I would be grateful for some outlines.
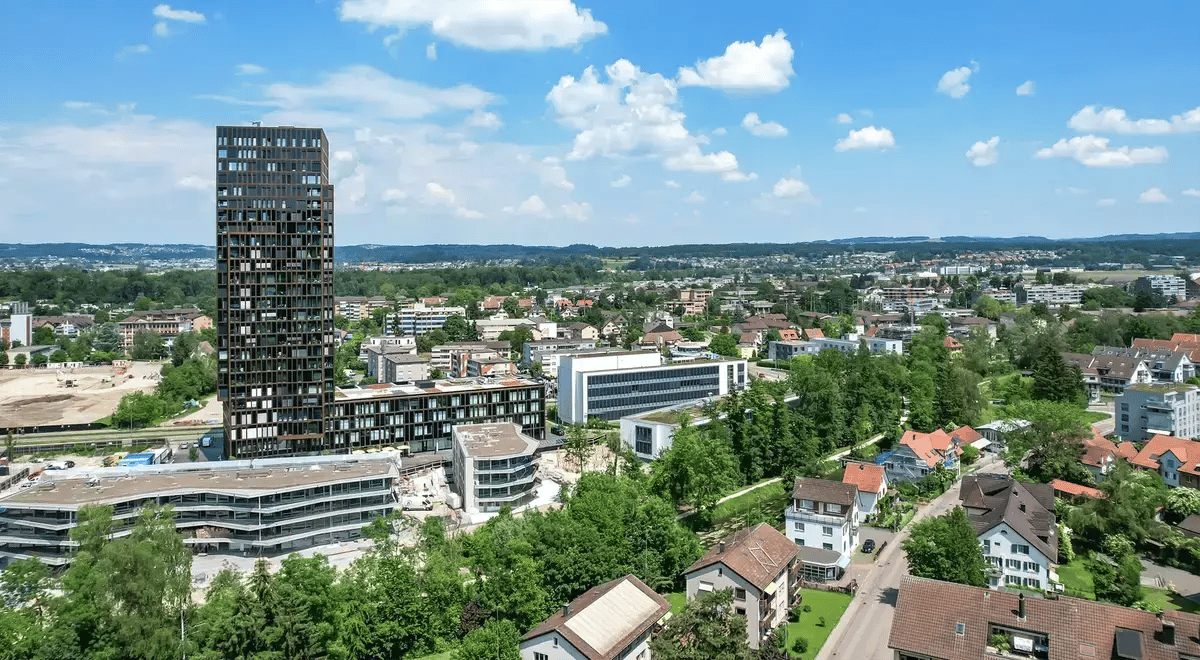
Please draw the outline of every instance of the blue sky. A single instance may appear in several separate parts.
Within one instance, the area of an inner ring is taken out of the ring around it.
[[[801,241],[866,235],[1039,235],[1063,237],[1132,232],[1195,231],[1200,220],[1200,4],[1181,2],[922,2],[639,0],[361,0],[145,3],[130,0],[85,2],[0,2],[0,82],[6,91],[0,122],[0,240],[11,242],[213,242],[214,125],[255,122],[323,126],[330,137],[339,244],[487,243],[637,245],[708,242]]]

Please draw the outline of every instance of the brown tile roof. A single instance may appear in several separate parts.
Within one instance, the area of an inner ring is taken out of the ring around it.
[[[1096,427],[1091,426],[1092,436],[1082,440],[1086,452],[1080,461],[1084,464],[1100,468],[1104,466],[1105,458],[1110,455],[1128,460],[1136,456],[1138,452],[1132,443],[1125,442],[1119,445],[1104,437]]]
[[[1161,349],[1186,352],[1192,362],[1200,362],[1200,336],[1183,333],[1177,333],[1169,340],[1162,340],[1139,338],[1134,338],[1131,343],[1132,348]]]
[[[800,339],[798,331],[792,328],[779,329],[781,341],[797,341]]]
[[[879,326],[873,326],[864,331],[864,336],[870,338],[875,337],[879,331]]]
[[[1053,599],[1025,598],[1026,618],[1018,618],[1020,598],[1017,594],[908,576],[901,581],[888,644],[890,648],[950,660],[975,660],[1000,657],[985,650],[992,625],[1048,636],[1049,660],[1105,660],[1116,657],[1113,646],[1118,629],[1136,631],[1135,640],[1140,640],[1143,660],[1178,660],[1182,654],[1199,655],[1200,615],[1171,611],[1164,612],[1161,620],[1151,612],[1067,597]],[[1164,620],[1175,624],[1175,646],[1161,643],[1159,634]],[[963,635],[956,634],[957,624],[963,624]]]
[[[820,328],[809,328],[804,330],[806,338],[810,341],[817,338],[824,338],[823,330]]]
[[[855,483],[801,477],[797,477],[794,485],[793,498],[811,500],[815,502],[826,502],[850,506],[856,502],[858,489]]]
[[[1194,514],[1187,517],[1176,526],[1180,529],[1190,533],[1195,536],[1200,536],[1200,514]]]
[[[1050,483],[1056,493],[1065,493],[1074,496],[1083,496],[1095,499],[1101,499],[1105,497],[1104,493],[1098,489],[1077,484],[1059,479],[1054,479]]]
[[[985,475],[964,477],[961,482],[960,497],[962,504],[968,511],[968,516],[977,533],[981,534],[1002,523],[1006,524],[1031,545],[1036,548],[1052,562],[1057,562],[1057,534],[1053,489],[1049,484],[1026,483],[1007,478]]]
[[[951,336],[947,336],[944,340],[944,347],[951,350],[962,349],[961,343]]]
[[[776,579],[781,571],[785,571],[797,554],[797,546],[785,536],[766,523],[761,523],[754,527],[743,529],[709,549],[707,553],[684,572],[688,575],[717,563],[721,563],[761,590]]]
[[[885,483],[885,470],[883,466],[868,463],[850,462],[846,464],[842,479],[843,483],[852,484],[861,492],[878,493]]]
[[[525,635],[522,640],[529,640],[553,632],[560,634],[590,660],[609,660],[617,657],[635,639],[660,620],[670,609],[669,602],[646,585],[635,576],[630,574],[591,589],[573,601],[568,608],[559,611]],[[625,586],[626,582],[650,599],[650,604],[641,598],[623,599],[619,602],[600,604],[606,612],[594,612],[589,616],[608,615],[604,621],[589,621],[593,626],[597,623],[608,627],[608,634],[622,634],[604,650],[596,649],[576,631],[583,627],[570,625],[573,620],[582,623],[581,615],[589,618],[588,608],[614,590],[637,596]],[[646,616],[635,616],[631,619],[621,620],[620,615],[629,613],[629,610],[647,612]],[[651,610],[646,605],[655,606]]]
[[[1178,471],[1200,475],[1200,443],[1194,440],[1158,434],[1154,436],[1145,444],[1140,452],[1129,461],[1134,465],[1140,467],[1157,471],[1160,466],[1160,457],[1169,450],[1182,463]]]
[[[970,426],[964,425],[948,433],[951,437],[958,440],[961,445],[966,445],[984,439],[984,436]]]

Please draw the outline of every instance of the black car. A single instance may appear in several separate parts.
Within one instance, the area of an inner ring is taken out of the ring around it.
[[[551,433],[555,435],[564,435],[565,429],[561,426],[553,426],[551,429]]]
[[[862,552],[867,553],[873,553],[876,547],[876,542],[872,539],[867,539],[862,546]]]

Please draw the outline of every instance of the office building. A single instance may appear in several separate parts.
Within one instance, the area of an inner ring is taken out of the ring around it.
[[[1134,292],[1145,292],[1160,295],[1168,302],[1172,300],[1183,301],[1187,299],[1187,282],[1184,278],[1174,275],[1153,275],[1139,277],[1133,284]]]
[[[506,506],[516,507],[527,503],[536,497],[537,466],[534,460],[538,442],[523,433],[519,425],[512,423],[490,423],[486,424],[458,425],[453,428],[453,451],[452,455],[453,489],[462,498],[463,510],[472,513],[497,511]]]
[[[114,524],[110,539],[130,536],[142,506],[173,506],[175,527],[184,535],[184,543],[195,551],[236,551],[273,554],[358,538],[363,527],[397,509],[395,487],[400,468],[395,454],[381,453],[369,455],[284,458],[154,465],[74,472],[70,477],[53,479],[44,475],[34,487],[10,490],[0,501],[0,567],[9,562],[34,557],[53,566],[67,565],[77,546],[69,534],[79,522],[79,509],[92,505],[112,506]]]
[[[1116,424],[1117,435],[1125,442],[1143,442],[1155,435],[1173,436],[1183,438],[1200,438],[1200,388],[1195,386],[1167,384],[1163,385],[1131,385],[1115,398]]]
[[[3,327],[3,339],[7,341],[10,346],[18,342],[22,346],[31,346],[33,331],[33,318],[29,311],[28,304],[23,302],[12,302],[10,308],[10,317]]]
[[[507,422],[518,423],[523,433],[539,440],[545,437],[545,389],[541,383],[517,378],[492,380],[444,380],[394,384],[383,383],[356,388],[339,388],[328,411],[329,451],[343,453],[372,448],[393,448],[414,453],[450,450],[452,443],[452,429],[455,425]]]
[[[533,363],[541,363],[543,372],[556,375],[558,366],[558,358],[562,353],[596,348],[596,338],[586,339],[576,339],[560,338],[525,342],[522,351],[521,367],[529,368]]]
[[[560,360],[558,380],[559,390],[558,402],[560,420],[569,423],[583,423],[592,417],[610,421],[629,415],[707,397],[723,396],[744,388],[747,383],[747,361],[734,359],[697,361],[675,364],[662,364],[662,357],[655,352],[627,352],[565,356]]]
[[[334,396],[334,265],[334,189],[329,180],[329,146],[322,128],[221,126],[216,129],[216,216],[218,393],[222,402],[227,456],[243,457],[314,453],[329,448],[325,436],[324,413]]]

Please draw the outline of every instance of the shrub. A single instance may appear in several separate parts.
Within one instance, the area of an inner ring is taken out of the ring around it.
[[[800,636],[795,639],[792,646],[793,653],[802,654],[807,652],[809,647],[809,642],[806,637]]]

